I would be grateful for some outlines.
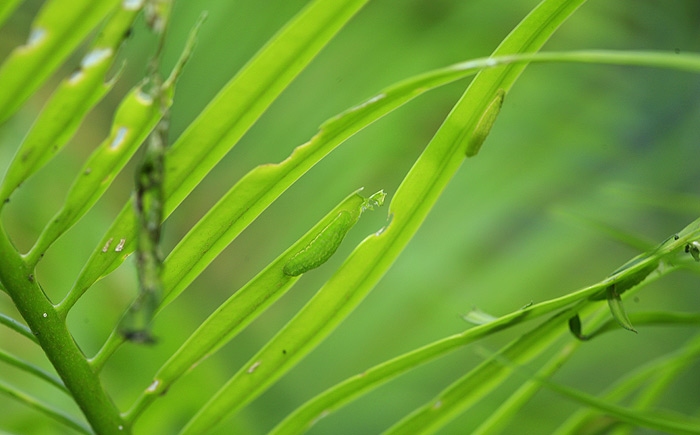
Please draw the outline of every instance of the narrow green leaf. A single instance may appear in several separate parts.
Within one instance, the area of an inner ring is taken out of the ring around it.
[[[235,144],[277,97],[346,23],[356,14],[368,0],[337,0],[332,2],[318,0],[311,3],[287,24],[219,93],[175,143],[168,157],[168,175],[166,179],[166,191],[169,197],[171,211],[189,194],[211,169]]]
[[[594,231],[596,235],[605,235],[611,239],[637,250],[642,251],[647,251],[653,247],[654,243],[646,238],[618,226],[611,225],[608,221],[563,210],[557,210],[553,213],[556,217],[560,218],[568,223],[576,224]]]
[[[700,262],[700,242],[696,241],[692,241],[685,246],[685,251],[686,253],[690,253],[692,257],[696,262]]]
[[[0,5],[0,27],[20,4],[22,0],[4,0]]]
[[[380,200],[373,205],[380,205],[384,194],[380,191],[369,198],[362,197],[358,191],[347,197],[295,243],[220,306],[188,339],[166,363],[162,366],[154,377],[153,383],[145,390],[128,413],[128,419],[132,421],[151,403],[165,391],[183,374],[230,340],[269,306],[285,293],[297,280],[299,276],[285,273],[285,269],[291,260],[319,238],[339,216],[347,216],[353,224],[358,220],[363,211],[369,208],[374,198]],[[175,293],[171,293],[161,305],[161,309],[176,297]],[[282,352],[277,358],[286,358],[286,353]]]
[[[509,396],[503,404],[494,412],[489,415],[472,433],[472,435],[488,435],[501,433],[511,420],[534,395],[541,389],[541,385],[533,381],[526,381],[519,389]],[[573,356],[574,352],[581,344],[577,342],[571,342],[566,345],[537,372],[537,376],[548,379]]]
[[[245,365],[249,369],[238,371],[190,421],[183,430],[182,434],[203,433],[227,415],[234,412],[260,394],[321,342],[363,299],[385,273],[415,233],[465,157],[466,148],[477,124],[501,88],[507,92],[526,65],[508,65],[503,68],[483,71],[476,77],[403,181],[390,205],[391,224],[380,234],[370,236],[361,243],[340,268],[303,309]],[[499,55],[537,51],[558,27],[584,0],[545,0],[508,36],[494,54]],[[273,358],[286,350],[288,356],[283,362]],[[519,313],[526,316],[527,309]]]
[[[267,44],[219,93],[175,143],[166,157],[167,164],[165,193],[167,197],[164,213],[166,218],[216,164],[238,141],[278,96],[332,38],[368,0],[339,0],[333,2],[314,0],[275,36]],[[76,300],[97,280],[118,266],[135,247],[134,239],[136,226],[131,200],[123,209],[82,271],[71,293],[72,300]],[[125,240],[121,251],[102,253],[101,249],[110,240]]]
[[[31,340],[36,343],[38,343],[38,339],[36,337],[27,326],[12,318],[4,314],[0,313],[0,323]]]
[[[58,153],[78,129],[85,116],[113,86],[115,78],[105,84],[105,78],[119,47],[140,9],[122,5],[111,16],[92,44],[77,70],[62,82],[48,101],[27,135],[24,139],[8,169],[0,189],[0,207],[7,201],[14,190],[26,179],[39,169]]]
[[[34,409],[51,418],[57,422],[63,425],[85,434],[94,434],[84,422],[78,420],[73,416],[66,413],[64,411],[58,410],[17,389],[0,381],[0,392]]]
[[[570,331],[575,337],[582,341],[588,340],[592,337],[586,335],[582,333],[582,326],[580,316],[577,312],[577,314],[570,318],[568,323]]]
[[[386,434],[427,434],[434,433],[461,413],[485,397],[506,379],[511,371],[509,367],[503,365],[494,357],[481,364],[453,383],[425,405],[417,409],[408,416],[384,432]],[[512,342],[499,352],[500,357],[522,364],[532,359],[544,351],[564,334],[562,326],[564,319],[571,315],[572,307],[557,314]]]
[[[68,391],[62,381],[56,376],[35,365],[14,356],[0,349],[0,360],[21,370],[31,374],[53,385],[62,391],[68,394]]]
[[[668,373],[671,377],[690,365],[696,362],[700,351],[700,335],[697,335],[676,352],[646,363],[642,366],[629,371],[602,395],[602,399],[611,402],[618,402],[629,396],[636,391],[643,385],[650,382],[652,386],[657,383],[659,378],[665,378]],[[566,435],[574,433],[584,433],[586,427],[592,424],[601,415],[595,410],[590,409],[578,411],[556,430],[553,435]],[[642,399],[646,403],[645,392],[639,399],[635,400],[636,408]]]
[[[680,326],[700,324],[700,313],[661,312],[639,312],[630,314],[628,319],[630,323],[640,326],[646,326],[650,325],[659,326]],[[572,327],[572,333],[582,340],[590,340],[602,334],[607,332],[619,330],[619,322],[613,318],[606,322],[589,334],[583,334],[579,328],[578,332],[580,335],[576,334]]]
[[[81,42],[105,17],[119,2],[119,0],[49,0],[42,8],[32,25],[30,34],[26,44],[15,49],[0,68],[0,124],[10,117],[29,96],[45,81]]]
[[[616,290],[614,284],[607,289],[608,296],[607,299],[610,310],[613,317],[623,328],[633,332],[637,333],[636,329],[632,325],[627,315],[623,304],[619,294]]]
[[[562,322],[579,308],[576,305],[560,312],[515,340],[486,361],[449,386],[428,404],[421,407],[385,432],[390,434],[409,433],[434,433],[450,421],[495,390],[506,378],[510,373],[510,366],[503,365],[499,360],[503,359],[515,363],[522,364],[545,352],[548,348],[552,347],[565,332]],[[516,412],[528,397],[535,393],[540,386],[536,383],[526,382],[521,389],[519,396],[514,396],[490,417],[491,423],[487,422],[479,429],[492,430],[506,423],[508,416]],[[551,374],[566,361],[579,346],[580,342],[573,342],[564,347],[540,373]],[[593,322],[597,324],[605,317],[605,310],[597,309]],[[594,310],[593,306],[588,306],[586,311]]]
[[[700,434],[700,420],[693,418],[676,414],[664,413],[648,410],[640,411],[624,407],[558,383],[553,382],[535,375],[529,378],[539,383],[547,388],[574,401],[594,408],[623,422],[667,433],[679,434]],[[501,359],[502,363],[513,366],[512,362],[505,362]]]
[[[462,333],[448,337],[382,363],[348,379],[325,391],[298,408],[277,426],[271,433],[278,434],[292,434],[301,433],[308,429],[315,421],[386,382],[422,364],[426,363],[460,347],[474,342],[497,331],[517,325],[576,303],[582,303],[608,286],[610,282],[610,277],[598,283],[558,298],[528,306],[519,311],[508,314],[486,323],[469,329]],[[656,255],[666,255],[679,251],[689,238],[697,237],[700,232],[700,218],[690,224],[678,233],[679,237],[663,244],[661,249],[655,249]],[[656,279],[672,271],[674,267],[666,267],[648,280]],[[634,273],[637,267],[643,267],[645,263],[639,263],[635,267],[627,269],[627,273]],[[650,255],[645,261],[659,261]]]
[[[689,213],[693,215],[700,214],[700,196],[689,192],[685,193],[663,189],[637,185],[613,185],[606,188],[604,192],[614,198],[624,198],[626,202],[631,202],[648,207],[653,207],[661,210],[665,210],[679,215]]]
[[[50,221],[27,256],[29,264],[36,264],[51,244],[82,217],[99,199],[146,138],[161,117],[161,113],[157,104],[154,104],[152,97],[143,92],[142,85],[138,85],[123,100],[115,114],[110,134],[95,150],[84,165],[69,191],[63,206]],[[103,250],[119,250],[120,241],[104,244]]]
[[[673,382],[677,380],[678,376],[684,371],[696,360],[690,356],[697,353],[700,349],[698,337],[696,336],[687,343],[681,350],[674,355],[661,367],[650,378],[647,384],[639,393],[630,406],[637,410],[643,410],[650,409],[654,405]],[[630,435],[635,427],[631,425],[626,425],[622,427],[617,427],[611,435]]]
[[[497,317],[483,311],[475,307],[466,314],[461,317],[468,322],[475,325],[480,325],[488,323],[493,321],[497,319]]]

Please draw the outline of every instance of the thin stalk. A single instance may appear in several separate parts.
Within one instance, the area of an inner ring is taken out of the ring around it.
[[[74,417],[60,410],[58,410],[13,387],[0,382],[0,392],[17,400],[51,418],[54,420],[74,429],[79,432],[87,434],[92,434],[92,431],[85,424]]]
[[[18,333],[22,335],[36,343],[38,343],[38,339],[36,337],[27,326],[12,318],[4,314],[0,313],[0,324],[4,325]]]
[[[68,391],[62,381],[54,375],[35,365],[14,356],[0,349],[0,360],[6,363],[46,381],[60,389],[62,391],[68,393]]]

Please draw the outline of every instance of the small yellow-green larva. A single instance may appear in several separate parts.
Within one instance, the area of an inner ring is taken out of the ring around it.
[[[341,211],[313,240],[300,251],[293,256],[285,265],[283,269],[284,274],[290,276],[298,276],[325,263],[336,251],[347,233],[357,220],[348,211]]]
[[[504,99],[505,93],[505,89],[498,89],[494,98],[489,104],[477,124],[467,146],[465,153],[467,157],[475,156],[479,151],[482,145],[489,133],[499,114]]]

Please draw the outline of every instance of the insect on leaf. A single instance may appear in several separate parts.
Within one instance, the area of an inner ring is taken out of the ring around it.
[[[284,274],[290,276],[297,276],[318,267],[327,261],[336,251],[347,233],[357,220],[348,212],[342,211],[305,247],[293,256],[283,268]]]
[[[488,135],[500,112],[503,102],[505,94],[505,89],[498,89],[494,98],[489,104],[476,126],[470,139],[465,153],[467,157],[473,157],[478,153],[483,143]]]

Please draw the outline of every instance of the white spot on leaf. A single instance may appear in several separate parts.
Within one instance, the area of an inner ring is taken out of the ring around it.
[[[35,28],[31,30],[31,31],[27,41],[26,47],[28,48],[35,47],[40,44],[46,39],[47,33],[45,29],[41,28]]]
[[[81,67],[85,69],[89,68],[112,56],[113,52],[112,48],[102,48],[100,49],[96,49],[91,51],[84,56],[81,62]]]
[[[74,85],[80,81],[84,76],[82,69],[78,69],[72,73],[68,79],[69,84]]]
[[[259,367],[261,363],[260,361],[257,361],[251,365],[247,371],[248,373],[252,373]]]
[[[310,426],[311,426],[315,425],[318,421],[328,416],[329,415],[329,411],[327,410],[325,410],[319,414],[315,419],[311,421]]]
[[[120,252],[123,250],[126,240],[127,239],[121,238],[117,246],[115,248],[115,252]]]
[[[136,96],[138,101],[143,105],[146,106],[151,106],[153,103],[153,97],[150,95],[144,92],[143,93],[141,88]]]
[[[123,9],[128,10],[137,10],[143,7],[144,1],[145,0],[124,0],[122,4]]]
[[[105,253],[107,252],[109,248],[111,243],[113,240],[113,238],[109,238],[108,240],[102,249],[102,252]]]
[[[156,380],[153,381],[146,390],[147,393],[152,393],[156,391],[160,384],[160,381],[156,379]]]
[[[128,131],[128,128],[124,127],[119,127],[110,145],[110,149],[117,149],[124,141],[126,135]]]

